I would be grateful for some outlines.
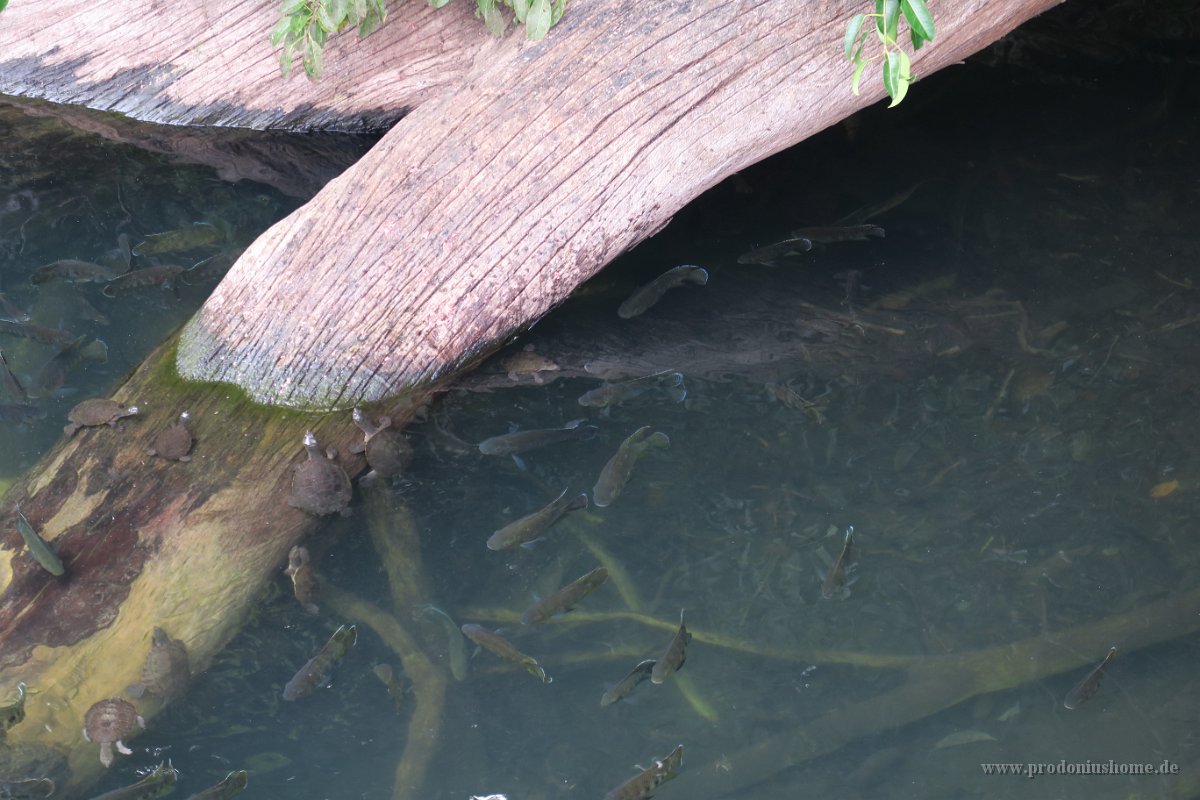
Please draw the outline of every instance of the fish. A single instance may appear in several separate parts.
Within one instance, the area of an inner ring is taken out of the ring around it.
[[[684,376],[681,372],[667,370],[649,375],[615,383],[606,383],[581,395],[576,402],[585,407],[605,408],[618,405],[643,393],[648,390],[661,386],[673,402],[682,402],[687,397],[687,391],[683,384]]]
[[[738,256],[738,264],[761,264],[767,266],[776,266],[779,258],[803,254],[811,250],[812,246],[812,240],[801,237],[794,237],[748,251]]]
[[[300,669],[286,685],[283,692],[283,700],[292,701],[308,696],[316,689],[329,683],[335,666],[349,651],[356,641],[357,635],[356,625],[347,626],[342,625],[335,632],[321,650]]]
[[[81,361],[85,359],[103,363],[107,361],[108,353],[107,345],[103,341],[82,335],[50,357],[42,366],[32,379],[30,387],[35,396],[44,397],[52,395],[65,385],[69,371]]]
[[[598,567],[561,588],[552,594],[536,602],[525,611],[520,621],[526,625],[543,623],[554,616],[571,610],[585,597],[600,587],[608,578],[608,570],[603,567]]]
[[[657,303],[668,290],[690,283],[701,286],[708,284],[709,272],[702,267],[691,265],[681,265],[668,270],[649,283],[639,288],[619,306],[617,313],[620,318],[629,319],[642,314]]]
[[[30,277],[30,282],[35,285],[57,280],[79,283],[91,282],[106,283],[114,279],[119,274],[113,268],[92,262],[73,259],[63,259],[41,266],[34,270]]]
[[[30,322],[20,323],[0,319],[0,334],[28,339],[43,344],[61,346],[67,345],[74,341],[76,337],[71,333],[60,328],[51,328]]]
[[[190,285],[193,285],[200,281],[223,277],[224,275],[240,256],[243,250],[239,249],[220,253],[197,262],[187,269],[182,276],[184,281]]]
[[[21,722],[25,719],[26,686],[25,682],[19,682],[16,687],[17,695],[17,701],[0,708],[0,741],[4,738],[6,732]]]
[[[55,782],[49,778],[42,778],[12,781],[0,781],[0,797],[4,800],[40,800],[51,797],[54,793],[56,788]]]
[[[405,693],[405,687],[396,679],[393,668],[388,664],[377,664],[372,670],[375,675],[383,684],[386,688],[388,693],[392,698],[398,711],[402,706]]]
[[[106,792],[91,799],[93,800],[146,800],[163,796],[172,792],[179,777],[179,772],[168,761],[159,765],[150,773],[137,782],[133,784]]]
[[[586,493],[567,499],[567,488],[556,499],[544,507],[513,522],[497,530],[488,538],[486,545],[490,550],[497,551],[528,543],[538,538],[570,511],[586,508],[588,504]]]
[[[221,231],[211,223],[197,222],[190,226],[147,235],[132,251],[136,256],[144,256],[185,251],[211,244],[223,238]]]
[[[815,243],[834,243],[848,241],[864,241],[870,238],[885,238],[885,230],[879,226],[868,224],[857,225],[812,227],[800,228],[792,231],[791,236],[807,239]]]
[[[479,625],[468,623],[461,627],[462,634],[476,644],[503,659],[515,662],[521,665],[530,673],[546,684],[551,683],[553,679],[548,676],[545,671],[534,658],[518,650],[515,646],[502,636]]]
[[[62,576],[65,572],[63,562],[47,542],[37,533],[19,507],[16,511],[16,526],[30,552],[30,556],[41,566],[53,576]]]
[[[661,684],[671,675],[678,671],[684,664],[686,660],[686,648],[693,636],[687,630],[683,617],[683,610],[681,610],[680,625],[661,656],[657,660],[651,672],[651,681],[655,684]]]
[[[648,448],[668,448],[670,444],[669,437],[663,432],[650,433],[650,426],[643,426],[623,441],[616,452],[605,465],[593,488],[593,502],[598,507],[607,507],[618,497],[630,478],[634,466]]]
[[[7,393],[12,400],[18,404],[27,404],[29,399],[25,389],[12,371],[5,355],[0,350],[0,372],[2,372],[3,382]]]
[[[656,663],[656,659],[646,659],[638,664],[619,682],[603,694],[600,703],[602,707],[611,705],[627,697],[642,683],[649,678]]]
[[[319,609],[315,602],[318,592],[318,581],[314,570],[311,566],[309,553],[305,547],[297,545],[291,548],[288,557],[288,565],[284,570],[285,574],[292,580],[294,594],[297,600],[308,614],[319,614]]]
[[[1065,708],[1072,710],[1077,708],[1092,697],[1097,691],[1105,674],[1105,669],[1117,654],[1117,647],[1112,646],[1100,664],[1099,664],[1066,694],[1064,701]]]
[[[32,405],[16,403],[2,403],[0,407],[0,422],[21,425],[46,417],[46,412],[42,409]]]
[[[118,252],[126,271],[130,270],[132,266],[132,253],[130,243],[130,238],[127,233],[122,232],[117,238]]]
[[[18,323],[24,323],[29,322],[32,318],[30,314],[11,301],[2,293],[0,293],[0,321],[4,321]]]
[[[115,278],[102,289],[102,294],[110,298],[114,298],[130,290],[134,289],[160,286],[165,289],[175,289],[175,281],[184,271],[183,267],[176,265],[158,265],[128,272]]]
[[[603,800],[649,800],[661,785],[675,777],[682,764],[683,756],[683,745],[679,744],[669,755],[662,759],[655,759],[652,765],[607,793]]]
[[[465,680],[468,669],[468,664],[463,635],[457,623],[444,611],[432,605],[426,605],[420,610],[421,615],[435,620],[443,626],[448,638],[448,644],[449,664],[452,676],[459,681]]]
[[[919,181],[907,189],[896,194],[879,203],[868,204],[833,222],[832,226],[858,225],[864,223],[873,218],[881,215],[901,205],[922,185],[923,181]]]
[[[847,590],[847,573],[850,567],[852,540],[854,529],[854,525],[848,525],[844,535],[844,542],[841,551],[825,575],[821,588],[821,599],[830,599],[837,595],[842,600],[849,594]]]
[[[230,773],[218,783],[191,796],[188,800],[225,800],[241,793],[246,787],[248,783],[248,774],[246,770],[241,770]]]
[[[515,432],[488,438],[478,445],[480,452],[484,454],[501,456],[514,454],[556,443],[572,440],[584,440],[592,438],[598,430],[596,426],[583,424],[586,420],[578,419],[567,423],[564,427],[555,429],[539,429]]]

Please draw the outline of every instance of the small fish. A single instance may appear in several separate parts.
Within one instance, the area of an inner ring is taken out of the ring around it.
[[[18,531],[25,542],[33,559],[53,576],[62,576],[65,572],[64,565],[58,556],[48,543],[36,532],[25,516],[18,508],[16,512],[16,523]]]
[[[1098,666],[1093,669],[1090,673],[1067,693],[1064,700],[1064,707],[1073,710],[1091,698],[1097,691],[1105,674],[1105,669],[1117,654],[1117,648],[1113,646]]]
[[[13,781],[0,781],[0,798],[7,800],[40,800],[51,797],[55,793],[56,786],[53,780],[49,778],[42,778]]]
[[[686,648],[693,637],[687,629],[683,619],[683,610],[681,610],[680,625],[663,653],[657,660],[651,672],[651,681],[655,684],[661,684],[671,675],[678,671],[684,664],[686,660]]]
[[[802,228],[792,231],[792,236],[806,239],[816,243],[834,243],[848,241],[864,241],[870,238],[885,238],[885,230],[879,226],[868,224],[860,224],[858,225],[814,227]]]
[[[25,682],[18,682],[16,689],[18,698],[15,702],[0,708],[0,741],[4,738],[5,733],[25,719],[26,686]]]
[[[405,688],[395,677],[393,668],[388,664],[377,664],[372,671],[386,688],[388,693],[392,698],[398,711],[402,706],[405,693]]]
[[[544,384],[546,379],[539,373],[557,371],[562,368],[554,361],[535,352],[531,343],[519,351],[508,356],[501,361],[501,367],[506,370],[509,380],[516,381],[524,375],[530,375],[536,384]]]
[[[649,448],[668,448],[670,444],[669,436],[661,432],[650,433],[650,426],[642,426],[621,443],[617,451],[605,465],[593,489],[593,502],[598,507],[605,507],[611,504],[619,495],[629,480],[636,463]]]
[[[650,767],[645,769],[605,795],[604,800],[649,800],[661,785],[675,777],[682,764],[683,756],[683,745],[679,744],[669,755],[662,759],[656,759]]]
[[[191,796],[188,800],[226,800],[242,792],[248,784],[248,776],[247,771],[241,770],[230,773],[218,783]]]
[[[22,404],[27,404],[29,398],[24,388],[11,370],[6,356],[0,350],[0,372],[2,372],[4,386],[9,396],[15,403]]]
[[[852,540],[855,526],[851,525],[845,530],[843,547],[839,555],[830,567],[823,580],[821,590],[821,599],[830,599],[837,595],[842,600],[849,594],[847,590],[847,573],[850,568]]]
[[[45,418],[46,412],[42,409],[32,405],[13,403],[0,404],[0,422],[19,425],[29,423],[35,420]]]
[[[356,625],[347,626],[342,625],[335,632],[321,650],[300,669],[286,685],[283,692],[283,700],[291,701],[308,696],[316,689],[329,683],[335,666],[349,651],[356,641],[357,635]]]
[[[567,423],[563,428],[520,431],[488,438],[478,445],[480,452],[486,455],[510,455],[561,442],[573,440],[584,440],[592,438],[597,432],[596,426],[582,424],[587,420],[579,419]]]
[[[133,248],[133,255],[144,256],[185,251],[212,244],[223,238],[219,229],[210,223],[196,222],[191,226],[147,235],[144,241]]]
[[[832,226],[858,225],[892,210],[906,202],[923,182],[923,180],[881,202],[866,205],[835,221]]]
[[[432,605],[426,605],[421,610],[421,615],[435,620],[442,625],[448,638],[449,665],[452,676],[459,681],[465,680],[468,670],[468,664],[463,635],[457,623],[444,611]]]
[[[130,270],[132,266],[132,255],[130,243],[130,238],[127,233],[122,232],[117,238],[118,252],[126,271]]]
[[[77,338],[69,332],[59,328],[51,328],[29,322],[24,323],[12,322],[0,319],[0,334],[28,339],[43,344],[62,346],[68,345]]]
[[[50,357],[37,372],[31,381],[30,389],[37,398],[51,396],[65,385],[69,371],[85,359],[102,363],[107,361],[108,351],[107,346],[103,341],[82,335]]]
[[[802,237],[788,239],[746,252],[738,257],[738,264],[761,264],[767,266],[776,266],[778,259],[802,254],[811,250],[813,241]]]
[[[176,265],[158,265],[128,272],[115,278],[102,289],[102,293],[107,297],[114,298],[128,291],[139,288],[160,287],[167,289],[174,289],[176,279],[184,272],[184,268]]]
[[[243,251],[239,249],[220,253],[195,263],[185,271],[182,277],[184,281],[190,285],[194,285],[201,281],[221,278],[237,260]]]
[[[653,668],[656,663],[656,659],[647,659],[638,664],[619,682],[603,694],[600,703],[601,707],[608,706],[621,700],[630,695],[641,683],[650,678]]]
[[[294,595],[305,611],[311,614],[317,614],[319,609],[315,602],[318,592],[318,582],[315,572],[311,566],[309,553],[305,547],[297,545],[289,550],[288,565],[283,572],[292,580]]]
[[[598,567],[529,607],[522,616],[521,622],[526,625],[543,623],[554,616],[572,610],[582,599],[602,585],[608,578],[608,570],[603,567]]]
[[[92,800],[147,800],[167,795],[172,792],[179,777],[179,772],[168,762],[159,765],[156,769],[136,783],[107,792],[92,798]]]
[[[495,551],[506,549],[518,545],[524,545],[538,538],[570,511],[586,508],[588,504],[587,495],[583,494],[570,498],[566,497],[568,489],[564,489],[560,496],[544,507],[509,524],[494,532],[485,543],[489,549]]]
[[[619,306],[617,313],[620,318],[627,319],[640,315],[656,304],[668,290],[682,286],[687,283],[703,286],[707,284],[709,277],[708,271],[702,267],[691,265],[681,265],[668,270],[651,282],[638,289]]]
[[[641,394],[650,389],[661,386],[673,402],[682,402],[688,394],[683,384],[684,377],[683,373],[669,370],[616,383],[606,383],[581,395],[577,401],[580,405],[587,407],[605,408],[618,405]]]
[[[25,323],[31,321],[31,315],[27,312],[11,301],[2,293],[0,293],[0,321],[4,321],[18,323]]]
[[[467,623],[461,627],[462,634],[467,638],[484,649],[489,651],[503,659],[515,662],[522,665],[528,672],[536,677],[545,684],[550,684],[552,680],[534,658],[521,652],[505,638],[494,632],[486,629],[479,625]]]
[[[91,262],[72,259],[65,259],[49,263],[34,270],[30,278],[30,282],[35,285],[57,280],[79,283],[91,282],[106,283],[117,277],[118,273],[110,267]]]

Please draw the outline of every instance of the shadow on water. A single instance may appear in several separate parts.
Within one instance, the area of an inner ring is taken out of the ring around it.
[[[871,109],[790,151],[730,179],[684,210],[669,229],[620,260],[513,346],[439,399],[408,434],[418,453],[408,476],[372,490],[408,509],[420,534],[421,579],[401,590],[387,576],[379,551],[400,530],[360,492],[351,514],[307,542],[321,580],[395,615],[447,677],[439,743],[423,795],[450,798],[498,794],[526,800],[598,796],[684,742],[681,775],[659,797],[1189,796],[1177,776],[985,776],[982,764],[1175,764],[1193,782],[1200,762],[1195,657],[1200,429],[1195,424],[1200,303],[1195,87],[1186,77],[1197,43],[1130,33],[1123,2],[1106,16],[1067,5],[968,62],[918,84],[899,110]],[[238,637],[113,768],[101,788],[116,788],[168,755],[182,769],[187,793],[245,767],[258,797],[387,799],[414,709],[411,695],[397,708],[371,668],[397,659],[367,625],[327,689],[290,704],[281,687],[342,623],[326,598],[316,616],[304,612],[282,573]],[[36,161],[3,211],[4,288],[26,307],[42,301],[26,275],[55,258],[103,258],[122,229],[139,235],[222,219],[241,247],[292,202],[260,187],[223,185],[199,168],[168,172],[110,154],[80,161],[90,189],[67,189]],[[670,448],[647,451],[612,505],[573,512],[531,547],[494,552],[483,546],[490,533],[560,494],[587,491],[623,440],[643,424],[670,435]],[[829,244],[771,266],[738,263],[739,254],[916,190],[873,218],[887,238]],[[464,681],[449,678],[452,639],[426,605],[501,631],[554,676],[550,686],[486,652],[475,653]],[[88,366],[78,382],[107,385],[188,313],[153,291],[111,322],[127,366]],[[661,654],[683,608],[693,636],[684,668],[663,685],[642,684],[629,700],[601,708],[600,695],[641,660]],[[558,427],[585,416],[597,435],[506,458],[482,456],[472,444],[509,430]],[[527,605],[603,562],[611,578],[572,614],[535,629],[518,622]],[[664,370],[683,371],[686,400],[655,387],[611,409],[583,408],[576,400],[603,376],[629,377]],[[636,286],[683,262],[707,267],[708,285],[676,288],[642,316],[622,321],[614,311]],[[856,529],[847,592],[822,600],[822,582],[850,524]],[[1062,700],[1114,644],[1121,650],[1092,699],[1070,711]],[[35,120],[0,119],[43,153],[58,141]],[[54,435],[62,411],[51,426],[15,432],[27,462]],[[535,375],[509,360],[527,345],[554,363]],[[78,293],[105,310],[92,286]]]

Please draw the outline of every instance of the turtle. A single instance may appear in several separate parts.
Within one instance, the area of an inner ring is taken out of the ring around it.
[[[172,639],[162,628],[155,626],[152,632],[151,646],[143,666],[140,682],[129,686],[126,690],[127,694],[136,699],[148,693],[164,699],[170,698],[182,691],[190,677],[189,656],[183,641]]]
[[[153,444],[148,450],[148,455],[161,457],[165,459],[186,462],[192,460],[189,454],[193,441],[193,437],[187,426],[190,414],[183,410],[177,422],[162,430],[157,436]]]
[[[320,451],[313,433],[307,430],[303,441],[308,455],[307,460],[293,467],[294,471],[291,492],[287,499],[288,505],[319,516],[345,511],[352,495],[352,488],[347,474],[335,461],[337,454],[335,449],[331,448],[324,454]]]
[[[70,438],[79,428],[106,425],[120,430],[117,420],[124,417],[135,415],[140,412],[137,406],[127,407],[111,399],[97,398],[81,401],[68,412],[69,424],[64,427],[64,434]]]
[[[110,766],[113,760],[113,743],[120,754],[129,755],[133,752],[125,746],[121,740],[133,732],[138,727],[145,728],[145,722],[131,702],[117,698],[110,698],[98,702],[92,705],[85,714],[83,736],[88,742],[96,742],[100,744],[100,761],[106,767]]]
[[[309,552],[305,547],[297,545],[289,550],[288,565],[283,572],[292,580],[295,598],[309,614],[319,614],[319,607],[314,603],[318,590],[318,583],[316,574],[311,565]]]
[[[378,477],[394,477],[407,468],[412,459],[412,447],[400,431],[392,426],[391,417],[381,416],[373,427],[359,408],[355,408],[352,415],[354,423],[364,433],[364,442],[352,444],[348,449],[353,453],[364,453],[367,461],[372,470],[362,480],[370,483]]]

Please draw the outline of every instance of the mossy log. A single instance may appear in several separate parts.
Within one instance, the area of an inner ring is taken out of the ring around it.
[[[181,383],[171,369],[172,346],[160,348],[113,396],[120,402],[138,405],[142,413],[122,421],[124,429],[86,428],[60,443],[7,495],[0,522],[0,682],[5,698],[20,680],[30,687],[26,719],[9,732],[0,766],[17,777],[42,777],[10,761],[24,758],[32,771],[50,762],[67,763],[60,773],[48,775],[67,787],[88,785],[102,770],[95,745],[86,743],[80,734],[84,712],[96,701],[117,695],[139,678],[153,625],[162,627],[188,646],[194,671],[200,671],[235,632],[249,604],[285,563],[287,551],[317,520],[287,505],[293,465],[303,458],[302,433],[312,427],[322,445],[334,444],[342,455],[359,434],[346,414],[318,420],[292,411],[255,405],[228,387]],[[156,434],[187,409],[196,440],[190,463],[167,461],[146,453]],[[17,504],[66,564],[66,575],[56,579],[32,560],[15,528]],[[135,701],[147,720],[160,709],[152,697]],[[398,421],[406,420],[411,406],[402,403],[388,409]],[[358,456],[342,458],[352,476],[364,467]]]

